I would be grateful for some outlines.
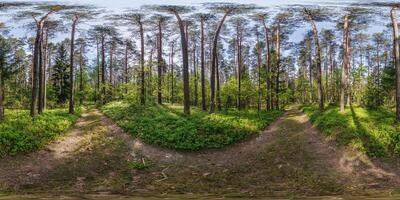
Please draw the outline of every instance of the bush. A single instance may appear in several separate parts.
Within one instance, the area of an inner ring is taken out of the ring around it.
[[[263,129],[274,120],[281,115],[282,111],[269,111],[271,112],[262,111],[258,114],[256,110],[248,110],[244,111],[230,110],[218,113],[209,114],[196,108],[192,109],[192,115],[188,116],[183,114],[183,108],[180,106],[138,106],[123,102],[111,102],[102,108],[104,113],[115,121],[123,128],[133,135],[141,138],[144,142],[157,145],[164,147],[185,150],[197,150],[207,148],[219,148],[236,142]]]
[[[29,115],[29,111],[25,110],[6,110],[6,118],[4,122],[0,124],[0,157],[3,157],[7,155],[14,155],[20,152],[30,152],[38,149],[57,137],[61,133],[62,133],[72,125],[78,118],[79,110],[76,115],[68,114],[67,110],[63,109],[55,109],[46,111],[34,120]]]

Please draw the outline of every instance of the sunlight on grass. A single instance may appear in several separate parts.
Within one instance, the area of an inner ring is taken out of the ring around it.
[[[139,137],[148,143],[170,148],[185,150],[197,150],[207,148],[219,148],[236,142],[260,131],[282,114],[282,111],[271,111],[269,112],[263,111],[258,114],[257,111],[245,111],[229,110],[211,114],[204,112],[197,108],[193,108],[190,116],[184,115],[182,106],[173,105],[151,106],[146,107],[131,105],[127,103],[119,102],[112,102],[103,107],[103,112],[131,134]]]
[[[400,155],[400,126],[395,124],[395,120],[394,113],[378,109],[379,110],[370,110],[359,107],[347,108],[344,113],[340,113],[339,108],[332,106],[328,107],[325,112],[321,113],[315,106],[304,106],[303,111],[310,116],[311,121],[327,135],[332,137],[338,142],[343,145],[348,145],[354,148],[367,153],[371,156],[385,156]]]
[[[37,149],[41,147],[58,136],[71,126],[78,118],[80,111],[79,109],[76,115],[69,115],[67,109],[55,109],[51,110],[48,110],[39,116],[34,120],[29,116],[29,110],[5,110],[6,118],[4,122],[0,124],[0,157],[8,155],[14,155],[20,152],[29,152]]]

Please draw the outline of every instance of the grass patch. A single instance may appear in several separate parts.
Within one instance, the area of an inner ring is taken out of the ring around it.
[[[154,165],[154,164],[151,160],[143,158],[144,159],[139,160],[129,161],[127,161],[127,167],[131,169],[135,169],[142,170],[146,169]]]
[[[313,106],[306,106],[302,109],[309,117],[313,124],[321,130],[329,137],[335,140],[340,144],[347,145],[364,152],[371,156],[379,157],[400,155],[400,126],[395,124],[395,113],[381,109],[373,110],[369,110],[364,108],[358,107],[347,108],[344,113],[340,113],[339,107],[333,106],[329,106],[323,113],[319,112],[317,107]]]
[[[4,122],[0,123],[0,158],[9,155],[14,155],[20,152],[30,152],[38,149],[52,140],[69,128],[78,118],[80,114],[79,108],[76,115],[70,115],[66,109],[54,109],[52,110],[47,110],[33,121],[28,110],[5,110],[6,118]]]
[[[183,115],[183,107],[179,106],[138,106],[123,102],[111,102],[102,108],[103,112],[119,124],[123,128],[133,135],[139,137],[147,143],[158,145],[164,147],[183,150],[196,150],[208,148],[219,148],[236,142],[263,129],[281,115],[282,111],[262,111],[258,114],[256,110],[246,110],[242,111],[234,110],[230,110],[218,113],[209,114],[196,108],[191,109],[192,114],[189,116]]]

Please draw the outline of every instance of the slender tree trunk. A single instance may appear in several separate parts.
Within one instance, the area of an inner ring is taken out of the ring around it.
[[[141,51],[140,59],[141,75],[141,80],[140,97],[140,101],[141,105],[144,105],[145,103],[145,77],[144,60],[144,51],[145,53],[144,46],[144,33],[143,26],[142,22],[139,22],[140,39]]]
[[[276,44],[277,51],[276,56],[277,68],[276,85],[276,102],[275,104],[276,110],[279,110],[279,85],[280,67],[280,24],[278,21],[277,27]]]
[[[206,103],[206,98],[205,81],[205,55],[204,38],[204,19],[201,19],[201,40],[200,38],[201,46],[201,87],[202,105],[202,110],[205,111],[207,110]]]
[[[163,38],[162,31],[162,22],[160,21],[158,21],[158,42],[157,59],[158,67],[157,69],[158,73],[158,77],[157,86],[158,84],[157,91],[158,94],[157,97],[158,104],[162,104],[162,90],[161,92],[162,86],[162,70],[163,66],[162,49],[162,36]]]
[[[242,69],[242,55],[241,57],[242,49],[242,39],[240,27],[240,24],[237,24],[236,27],[237,36],[236,40],[237,44],[237,93],[238,91],[237,98],[237,108],[240,110],[242,106],[241,97],[241,87]]]
[[[216,75],[215,77],[216,71],[216,64],[217,56],[218,40],[220,31],[224,22],[226,18],[232,11],[233,10],[228,10],[224,15],[220,21],[216,30],[215,33],[213,40],[212,57],[211,66],[210,85],[210,109],[210,113],[214,113],[215,111],[215,81]]]
[[[265,20],[263,20],[263,24],[265,33],[266,53],[265,55],[266,59],[266,74],[267,72],[266,79],[266,92],[267,90],[266,97],[266,106],[267,110],[271,110],[271,96],[269,92],[269,90],[271,90],[270,74],[271,68],[270,70],[271,65],[270,52],[270,46],[269,35],[269,31],[266,24]]]
[[[109,77],[110,89],[111,95],[112,97],[113,84],[114,80],[113,79],[113,72],[114,68],[113,70],[114,64],[113,60],[114,50],[114,44],[112,44],[110,45],[109,58]]]
[[[198,78],[197,69],[197,65],[196,60],[197,62],[196,55],[196,50],[197,48],[195,38],[195,34],[193,37],[193,64],[194,80],[194,105],[197,106],[198,104]]]
[[[124,57],[125,55],[124,60],[125,60],[124,67],[124,82],[127,87],[128,81],[128,51],[129,53],[128,46],[128,42],[125,47],[125,53]],[[128,93],[128,89],[126,87],[125,92],[126,95]]]
[[[69,112],[70,114],[74,114],[75,110],[74,112],[74,54],[75,44],[74,46],[76,24],[78,19],[78,18],[76,15],[73,21],[71,34],[70,55],[70,82],[69,107]]]
[[[322,82],[321,61],[321,52],[319,40],[318,31],[314,21],[310,15],[308,15],[310,22],[312,26],[313,33],[315,45],[316,66],[317,68],[317,80],[318,94],[319,106],[319,110],[322,112],[324,109],[324,99]]]
[[[83,76],[84,60],[83,56],[84,48],[83,44],[81,45],[80,56],[80,82],[79,87],[80,97],[79,101],[80,99],[80,105],[84,104],[83,103],[83,97],[84,99],[83,92],[84,89],[83,84]]]
[[[309,90],[310,103],[313,103],[313,68],[312,55],[311,51],[312,53],[312,48],[311,41],[308,41],[309,55],[308,53],[309,70],[309,82],[310,92]]]
[[[395,7],[393,7],[391,11],[391,15],[393,30],[394,45],[393,49],[394,53],[394,60],[396,72],[396,118],[397,122],[400,122],[400,51],[400,47],[398,25],[397,16]]]
[[[96,103],[98,99],[98,95],[100,94],[100,60],[99,45],[99,41],[97,37],[96,38],[96,58],[97,64],[96,68],[97,74],[97,81],[95,91],[95,101]]]
[[[261,51],[259,37],[258,31],[256,34],[257,40],[256,48],[257,52],[257,67],[258,75],[257,73],[258,91],[258,100],[257,105],[258,113],[261,109],[261,67],[262,63],[261,58]]]
[[[37,26],[35,42],[34,47],[33,59],[32,80],[32,88],[31,103],[30,114],[33,118],[37,117],[38,113],[39,101],[40,96],[39,93],[39,87],[40,83],[39,80],[41,63],[40,60],[41,47],[42,39],[42,31],[44,23],[47,18],[48,17],[45,17],[41,19],[42,20],[36,22]]]
[[[42,106],[42,110],[44,110],[46,109],[47,99],[47,89],[46,84],[47,86],[46,74],[46,70],[50,67],[48,66],[49,62],[48,63],[49,59],[48,42],[48,31],[46,28],[45,32],[44,49],[43,55],[44,53],[43,67],[44,71],[43,72],[43,87]],[[50,78],[50,75],[49,76]]]
[[[182,53],[183,69],[183,84],[184,96],[183,100],[184,108],[184,113],[188,115],[190,115],[190,95],[189,80],[188,53],[187,38],[186,40],[187,35],[185,32],[185,28],[184,24],[179,15],[177,12],[174,12],[175,17],[176,16],[180,30],[181,38]]]
[[[4,92],[3,87],[4,89],[4,82],[3,80],[1,70],[0,73],[0,123],[4,121],[5,116],[4,101],[5,97],[4,99],[5,94],[2,92]]]
[[[174,63],[173,59],[174,55],[174,44],[172,44],[171,49],[171,104],[174,104],[174,91],[175,93],[174,88],[175,84],[174,83]]]
[[[217,110],[220,111],[222,110],[221,102],[220,89],[220,80],[219,67],[219,63],[218,52],[217,55],[215,62],[217,63],[215,63],[216,71],[216,90],[217,106]]]
[[[344,112],[345,108],[345,96],[347,85],[347,81],[346,74],[348,63],[347,65],[348,59],[348,55],[347,50],[348,52],[347,45],[347,39],[348,33],[347,35],[348,27],[348,16],[347,14],[344,18],[343,40],[343,60],[341,72],[341,77],[340,96],[340,111],[343,112]]]
[[[43,27],[41,33],[41,40],[39,46],[39,64],[40,62],[39,71],[39,85],[38,108],[38,112],[40,115],[43,111],[43,105],[44,87],[44,49],[43,45],[44,41],[44,33],[45,27]]]
[[[106,84],[105,81],[106,77],[105,79],[106,74],[105,73],[106,69],[105,52],[105,35],[102,35],[101,38],[101,57],[102,61],[101,63],[102,67],[101,72],[101,88],[102,92],[101,99],[101,103],[102,105],[105,104],[106,89],[105,84]]]

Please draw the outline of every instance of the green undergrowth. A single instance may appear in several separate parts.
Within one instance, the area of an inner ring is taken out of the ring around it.
[[[312,123],[326,134],[330,138],[334,139],[340,144],[352,147],[366,153],[370,156],[379,157],[396,156],[400,156],[400,125],[395,123],[395,113],[382,109],[370,110],[360,107],[356,107],[346,108],[344,113],[340,112],[339,107],[334,106],[330,106],[322,113],[314,106],[304,106],[302,110],[309,116]]]
[[[281,115],[282,111],[262,111],[258,114],[256,110],[245,110],[241,111],[235,110],[222,111],[217,113],[211,114],[202,111],[197,108],[192,108],[190,116],[184,115],[182,106],[172,106],[168,105],[160,106],[156,105],[152,106],[142,106],[134,105],[124,102],[111,102],[103,107],[102,110],[105,114],[134,136],[140,137],[144,142],[157,145],[164,147],[182,150],[195,150],[211,148],[220,148],[243,139],[263,129]]]
[[[0,125],[0,158],[9,155],[14,155],[20,152],[30,152],[38,149],[54,139],[71,126],[78,118],[81,112],[79,108],[75,115],[68,114],[68,109],[54,109],[50,110],[47,110],[43,113],[33,120],[30,116],[28,110],[6,110],[5,113],[6,119]]]

